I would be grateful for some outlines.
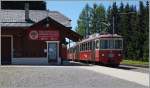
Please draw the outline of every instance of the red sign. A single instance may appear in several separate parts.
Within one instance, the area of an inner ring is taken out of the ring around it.
[[[30,30],[29,33],[29,37],[31,40],[35,40],[48,41],[55,41],[59,40],[59,32],[58,31],[50,30]]]

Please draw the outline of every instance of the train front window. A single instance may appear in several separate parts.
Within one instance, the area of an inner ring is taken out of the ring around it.
[[[115,49],[122,49],[122,40],[115,40]]]
[[[108,49],[108,40],[100,40],[100,49]]]
[[[114,40],[109,40],[109,49],[113,49],[114,47]]]

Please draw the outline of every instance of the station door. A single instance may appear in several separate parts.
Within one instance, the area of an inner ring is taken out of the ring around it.
[[[11,37],[3,37],[2,35],[1,42],[1,64],[4,65],[11,64],[11,60],[12,58],[11,55],[12,57],[11,52]]]

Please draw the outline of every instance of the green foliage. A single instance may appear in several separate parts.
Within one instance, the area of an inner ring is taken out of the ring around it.
[[[81,13],[79,17],[78,24],[77,28],[76,26],[76,31],[80,34],[85,36],[90,34],[103,32],[103,31],[107,32],[112,33],[113,25],[113,19],[112,19],[114,16],[114,32],[123,36],[124,38],[124,54],[125,58],[131,58],[134,60],[148,61],[149,55],[149,2],[147,1],[146,3],[141,1],[139,3],[139,9],[136,8],[136,6],[127,4],[125,5],[122,3],[121,2],[119,8],[114,2],[112,6],[111,6],[106,10],[102,4],[99,5],[95,4],[94,3],[93,7],[89,7],[87,4]],[[109,23],[110,23],[110,27],[106,27],[102,22]],[[106,29],[107,28],[107,31]]]
[[[83,9],[80,15],[77,23],[78,25],[76,28],[76,32],[83,36],[85,36],[89,34],[89,30],[90,28],[89,23],[90,25],[90,19],[91,9],[87,3],[84,9]]]
[[[150,62],[144,61],[139,61],[128,59],[124,60],[120,63],[122,64],[133,65],[140,66],[144,66],[148,67],[149,63]]]
[[[91,27],[92,30],[91,31],[92,34],[97,32],[98,33],[102,31],[103,31],[107,30],[104,28],[106,28],[104,24],[101,23],[106,21],[106,12],[104,7],[101,3],[98,7],[95,3],[93,6],[91,18],[92,19],[91,22],[92,20]]]

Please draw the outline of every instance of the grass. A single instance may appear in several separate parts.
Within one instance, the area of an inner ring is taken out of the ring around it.
[[[124,60],[120,63],[123,64],[132,65],[136,65],[147,66],[149,65],[149,62],[144,61],[140,61],[130,60]]]

